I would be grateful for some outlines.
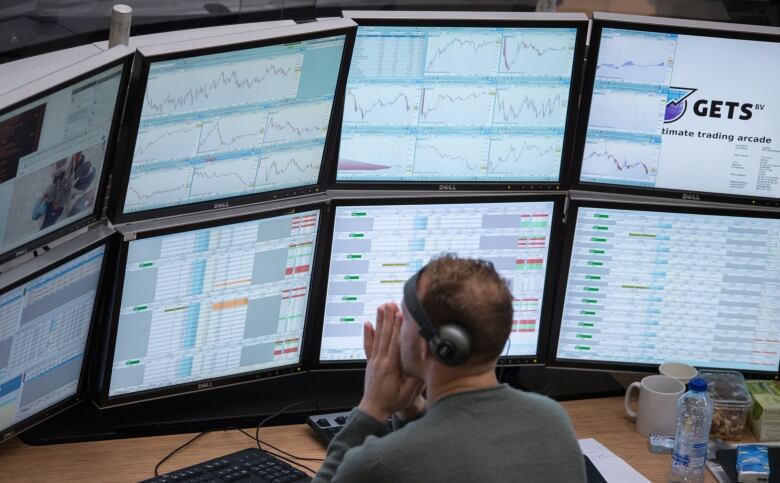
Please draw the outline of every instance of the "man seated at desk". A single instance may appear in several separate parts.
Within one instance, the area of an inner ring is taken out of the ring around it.
[[[364,328],[364,345],[367,361],[363,399],[328,448],[326,459],[314,482],[379,482],[536,481],[573,483],[586,481],[583,458],[568,416],[560,405],[548,398],[514,389],[505,384],[499,384],[495,374],[495,366],[510,333],[513,318],[512,293],[490,263],[446,255],[432,261],[405,283],[403,312],[392,302],[378,308],[376,328],[366,321]],[[393,430],[389,431],[386,421],[392,414]],[[421,395],[425,388],[427,402]]]

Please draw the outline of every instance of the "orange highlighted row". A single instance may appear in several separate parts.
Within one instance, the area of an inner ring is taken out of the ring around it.
[[[241,298],[237,299],[227,300],[226,301],[215,303],[211,306],[212,310],[223,310],[247,305],[249,300],[246,298]]]

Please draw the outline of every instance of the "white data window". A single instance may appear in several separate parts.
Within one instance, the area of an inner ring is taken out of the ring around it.
[[[780,69],[774,60],[780,56],[780,43],[604,28],[601,36],[580,178],[584,182],[692,191],[753,197],[780,198],[780,147],[780,92],[775,88]]]

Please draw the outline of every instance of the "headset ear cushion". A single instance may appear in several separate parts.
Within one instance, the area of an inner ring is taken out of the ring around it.
[[[434,353],[439,360],[446,365],[455,366],[460,365],[468,359],[471,353],[471,346],[470,337],[467,330],[459,324],[449,323],[438,328],[438,339]]]

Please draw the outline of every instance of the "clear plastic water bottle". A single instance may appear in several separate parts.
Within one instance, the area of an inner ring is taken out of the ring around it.
[[[713,403],[707,395],[707,381],[701,378],[693,378],[689,384],[689,390],[679,398],[677,405],[675,446],[673,452],[672,465],[669,482],[703,482],[709,435],[713,412]]]

